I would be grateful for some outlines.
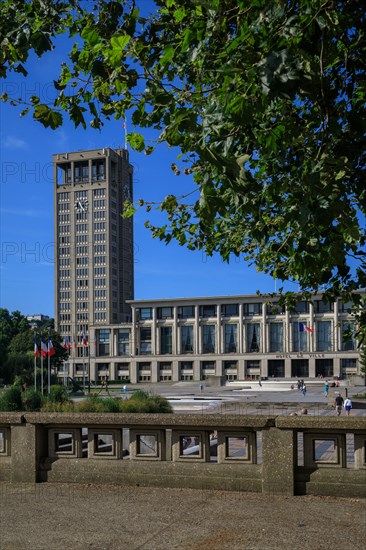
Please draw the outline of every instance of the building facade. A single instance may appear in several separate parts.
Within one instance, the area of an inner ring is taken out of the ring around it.
[[[348,377],[359,373],[359,354],[353,334],[355,330],[354,320],[349,312],[350,304],[322,302],[321,297],[315,296],[312,302],[299,301],[294,311],[288,311],[259,295],[241,295],[237,296],[129,301],[132,319],[129,323],[94,325],[90,327],[90,355],[86,366],[78,358],[71,356],[67,365],[68,374],[81,381],[83,375],[92,383],[104,380],[136,383],[165,381],[204,380],[212,375],[228,381],[264,378],[288,379],[326,377]],[[62,378],[62,367],[58,375]]]
[[[130,321],[130,307],[126,302],[134,298],[133,245],[133,226],[132,219],[122,219],[123,202],[133,197],[133,171],[128,158],[128,152],[123,149],[113,150],[109,148],[58,154],[53,156],[55,191],[54,195],[55,205],[55,321],[56,329],[71,345],[75,357],[88,356],[89,348],[83,345],[88,339],[90,325],[98,326]]]

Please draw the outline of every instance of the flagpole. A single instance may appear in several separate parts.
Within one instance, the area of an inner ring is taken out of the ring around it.
[[[43,355],[41,350],[41,390],[42,396],[44,393],[44,383],[43,376],[44,378],[43,365]]]
[[[34,387],[35,391],[37,391],[37,387],[36,374],[36,354],[34,350]]]
[[[83,366],[83,391],[85,395],[85,350],[84,339],[84,335],[83,333],[82,340],[82,344]]]
[[[48,344],[47,348],[48,352],[47,351],[48,361],[48,396],[50,393],[50,387],[51,383],[50,374],[50,336],[48,332]]]

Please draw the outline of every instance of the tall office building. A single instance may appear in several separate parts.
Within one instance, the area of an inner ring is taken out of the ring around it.
[[[82,357],[84,350],[82,339],[84,334],[87,338],[90,325],[102,326],[108,324],[130,321],[130,306],[126,304],[126,300],[133,299],[134,293],[133,244],[133,219],[122,219],[123,201],[132,198],[133,191],[133,171],[128,158],[128,152],[123,149],[113,150],[109,148],[100,149],[57,154],[53,156],[55,191],[55,318],[56,328],[64,338],[70,338],[73,357]]]

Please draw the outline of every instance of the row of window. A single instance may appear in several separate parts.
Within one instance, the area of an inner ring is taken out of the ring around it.
[[[315,351],[321,352],[328,351],[334,351],[335,347],[333,328],[331,321],[318,321],[315,336]],[[258,353],[263,351],[260,323],[249,323],[245,325],[244,342],[245,353]],[[292,333],[291,352],[305,352],[309,351],[311,335],[305,330],[306,323],[293,322],[292,327]],[[285,342],[284,325],[280,323],[269,323],[269,340],[268,351],[274,353],[283,353],[287,348]],[[217,353],[217,326],[208,324],[200,327],[201,353]],[[232,323],[224,325],[223,336],[223,353],[239,353],[238,325]],[[193,325],[179,326],[180,354],[195,354],[195,334]],[[152,327],[140,327],[137,348],[137,354],[144,355],[149,355],[153,354],[152,339]],[[173,354],[173,326],[164,326],[159,328],[159,354]],[[342,327],[341,350],[350,351],[357,349],[354,334],[355,327],[353,322],[343,322]],[[99,330],[98,342],[103,343],[103,355],[109,355],[110,329]]]
[[[243,316],[249,316],[262,315],[263,307],[262,301],[257,303],[243,303]],[[324,302],[320,300],[313,301],[314,313],[330,313],[334,311],[334,302]],[[199,316],[205,318],[216,317],[220,306],[214,305],[199,305]],[[232,317],[239,316],[239,304],[222,304],[220,312],[223,317]],[[137,321],[151,320],[153,317],[153,307],[136,308]],[[177,311],[178,318],[195,318],[195,306],[178,306]],[[157,319],[168,319],[174,317],[174,308],[170,306],[157,308]],[[292,313],[303,314],[309,313],[310,305],[308,301],[299,301],[296,305]],[[276,315],[285,313],[285,308],[275,304],[268,304],[266,310],[268,315]],[[352,301],[345,303],[340,303],[340,312],[348,312],[352,307]]]
[[[332,358],[317,358],[315,361],[315,377],[330,378],[334,376],[334,363]],[[293,378],[310,378],[310,367],[308,359],[291,359],[291,372],[290,376]],[[285,361],[281,359],[270,359],[268,362],[268,378],[285,378]],[[253,376],[257,378],[260,374],[262,365],[260,361],[246,360],[244,363],[245,376]],[[200,379],[204,379],[206,375],[215,374],[217,367],[216,361],[199,361]],[[357,359],[351,359],[341,358],[340,362],[341,372],[342,375],[352,374],[357,368]],[[192,378],[186,379],[193,379],[194,365],[193,361],[180,361],[178,364],[178,374],[191,375]],[[224,373],[231,376],[236,375],[236,380],[238,375],[238,361],[224,361],[223,360],[222,366]],[[129,363],[117,363],[117,375],[127,377],[131,376],[133,368]],[[157,362],[158,372],[171,376],[173,372],[172,362]],[[136,366],[139,373],[152,376],[152,366],[150,362],[140,362]],[[102,372],[109,377],[110,369],[110,363],[100,363],[96,364],[97,372]],[[75,371],[83,370],[83,364],[75,365]]]
[[[57,181],[59,185],[70,183],[73,181],[76,183],[93,181],[91,182],[104,181],[105,179],[106,175],[105,159],[95,159],[91,161],[91,168],[89,165],[89,161],[82,161],[74,162],[72,166],[71,162],[59,164],[57,166]],[[85,196],[86,192],[80,191],[78,198],[82,198]],[[58,194],[67,195],[69,194],[65,192]],[[71,170],[73,165],[73,171]]]

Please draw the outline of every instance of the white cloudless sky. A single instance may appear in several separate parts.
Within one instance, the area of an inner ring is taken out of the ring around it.
[[[115,148],[124,146],[124,132],[121,121],[107,121],[102,131],[77,129],[66,119],[62,127],[56,130],[46,129],[29,115],[19,118],[20,108],[0,103],[0,155],[1,176],[0,199],[0,237],[1,247],[0,270],[0,306],[11,311],[19,310],[24,314],[41,313],[54,316],[54,266],[53,253],[54,231],[52,155],[64,152],[107,147]],[[134,220],[135,242],[135,299],[147,299],[246,294],[275,291],[275,281],[270,277],[259,273],[240,258],[234,258],[230,264],[224,263],[219,256],[207,257],[201,252],[191,252],[175,243],[167,245],[152,238],[143,222],[150,217],[143,211],[139,211]],[[178,151],[162,146],[150,156],[130,151],[130,161],[134,167],[134,198],[157,200],[168,194],[182,194],[195,188],[190,176],[175,176],[169,166],[175,161]],[[43,103],[53,98],[51,82],[58,77],[60,61],[70,48],[64,39],[63,47],[47,54],[40,61],[33,55],[27,65],[29,77],[13,74],[0,82],[0,94],[4,92],[27,101],[33,94],[40,95]],[[296,290],[296,285],[287,283],[287,290]],[[127,118],[128,132],[135,131]]]

